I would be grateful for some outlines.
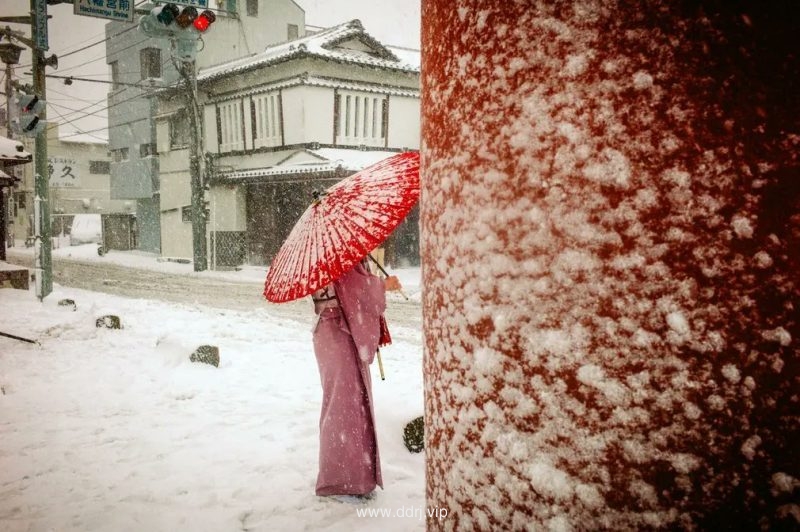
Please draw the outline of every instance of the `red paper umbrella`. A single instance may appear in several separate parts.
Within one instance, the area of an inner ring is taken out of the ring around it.
[[[407,215],[419,198],[419,153],[405,152],[386,159],[344,179],[317,197],[300,218],[272,262],[266,278],[264,296],[272,302],[285,302],[301,298],[338,279],[383,242]]]

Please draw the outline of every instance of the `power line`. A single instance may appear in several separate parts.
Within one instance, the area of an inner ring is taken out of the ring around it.
[[[54,99],[48,97],[47,103],[52,105],[61,107],[62,108],[67,109],[75,113],[79,113],[83,111],[81,110],[73,109],[69,107],[62,104],[55,103]],[[58,91],[51,88],[47,90],[49,92],[51,91],[57,94],[68,97],[69,95]],[[95,102],[90,105],[102,105],[102,102]],[[74,100],[69,101],[75,101]]]
[[[106,131],[110,129],[107,127],[106,127],[84,131],[79,130],[79,132],[69,135],[65,135],[59,137],[61,138],[68,138],[81,135],[82,134],[89,134],[95,132]],[[115,127],[125,126],[128,125],[144,121],[150,121],[150,116],[141,118],[122,123],[116,124]]]
[[[112,36],[106,38],[73,51],[60,55],[59,58],[66,57],[85,50],[92,47],[109,41],[112,37],[116,37],[128,32],[136,29],[136,26],[131,26],[133,27],[127,28]]]
[[[65,122],[75,127],[74,121],[66,118],[55,108],[52,109],[58,114],[62,121],[59,125],[60,127]],[[83,131],[79,134],[84,134],[90,136],[99,140],[107,141],[107,139],[102,138],[92,134],[88,132]],[[76,130],[81,131],[77,127]],[[47,129],[52,129],[51,127]],[[75,134],[71,136],[76,136]]]
[[[85,113],[82,117],[74,119],[76,120],[95,115],[100,112],[104,111],[140,98],[149,98],[154,94],[145,90],[143,93],[134,95],[133,97],[120,101],[97,110],[91,113]],[[122,124],[115,124],[114,127],[152,119],[148,116]],[[85,133],[89,133],[109,130],[108,126],[87,131]],[[95,106],[93,104],[76,111],[74,112],[81,112]],[[125,87],[117,93],[117,96],[130,88],[131,87]],[[164,88],[170,88],[173,86],[168,86],[166,87],[154,87],[155,90],[160,90]],[[162,68],[167,64],[168,60],[166,60],[161,64]],[[76,133],[78,134],[65,136],[62,138],[67,138],[71,136],[76,136],[81,133]]]
[[[66,72],[74,70],[81,67],[101,60],[105,60],[109,57],[104,52],[102,56],[86,61],[77,65],[74,65],[60,70],[61,73]],[[123,52],[132,48],[135,48],[150,41],[150,39],[146,37],[139,41],[125,47],[119,50],[115,51],[116,54],[119,54]]]
[[[65,76],[49,74],[45,74],[47,78],[61,79],[71,81],[79,81],[97,83],[108,84],[129,87],[136,87],[144,89],[157,88],[168,88],[171,86],[159,86],[157,87],[142,85],[141,82],[137,83],[129,83],[117,81],[101,80],[97,80],[74,76]]]

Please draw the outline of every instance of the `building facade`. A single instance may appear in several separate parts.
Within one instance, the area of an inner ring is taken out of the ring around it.
[[[212,268],[228,267],[243,263],[268,264],[301,214],[311,202],[313,190],[323,190],[344,177],[399,152],[419,149],[419,51],[387,47],[370,36],[357,19],[295,40],[266,48],[262,53],[200,69],[197,78],[202,117],[203,150],[206,154],[203,175],[206,190],[209,263]],[[156,128],[161,180],[160,199],[162,254],[171,256],[192,257],[191,191],[189,169],[189,123],[183,101],[173,92],[163,92],[159,98]],[[418,236],[416,210],[388,243],[387,262],[398,264],[418,262]]]
[[[111,22],[106,25],[107,46],[106,55],[111,72],[113,84],[108,96],[109,148],[111,155],[111,188],[114,199],[134,201],[139,225],[139,249],[157,253],[161,251],[160,205],[161,184],[159,162],[156,150],[155,109],[154,93],[164,87],[174,86],[179,77],[170,55],[169,40],[148,38],[137,30],[138,14],[134,23]],[[289,0],[212,0],[217,19],[199,44],[202,49],[197,53],[196,65],[200,68],[259,52],[267,45],[305,36],[305,14],[297,4]],[[137,5],[137,13],[147,12],[154,4]]]
[[[54,237],[69,230],[69,221],[74,214],[89,213],[105,214],[116,213],[133,214],[134,206],[131,201],[112,199],[110,179],[110,160],[107,143],[102,142],[59,138],[58,124],[50,123],[47,130],[48,161],[50,210]],[[16,171],[20,181],[15,185],[9,206],[9,232],[18,243],[28,241],[33,234],[34,192],[33,165],[24,165]],[[20,139],[33,153],[35,143],[31,138]]]

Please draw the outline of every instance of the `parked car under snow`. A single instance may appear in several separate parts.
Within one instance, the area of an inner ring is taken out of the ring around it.
[[[70,233],[70,244],[71,246],[89,243],[98,243],[102,242],[102,220],[100,214],[76,214],[73,220]]]

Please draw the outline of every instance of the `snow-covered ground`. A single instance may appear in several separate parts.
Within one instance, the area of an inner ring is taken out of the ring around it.
[[[421,333],[400,335],[382,352],[387,378],[381,382],[376,365],[373,372],[379,440],[386,489],[366,506],[352,506],[315,497],[320,386],[311,343],[311,315],[306,322],[280,316],[280,306],[239,311],[125,298],[57,286],[41,303],[31,290],[0,289],[0,331],[38,341],[35,345],[0,335],[0,529],[13,531],[336,530],[422,530],[424,526],[424,455],[408,453],[402,442],[403,425],[423,412]],[[263,279],[264,269],[246,268],[239,272],[191,272],[191,265],[156,261],[152,255],[114,252],[101,259],[92,245],[54,249],[54,257],[60,254],[194,275]],[[220,368],[189,362],[190,353],[201,344],[219,346]],[[397,272],[410,292],[419,293],[419,268]],[[123,329],[96,328],[96,319],[108,313],[120,316]],[[384,512],[386,517],[361,517],[363,511]],[[75,309],[57,304],[66,297],[75,301]]]

